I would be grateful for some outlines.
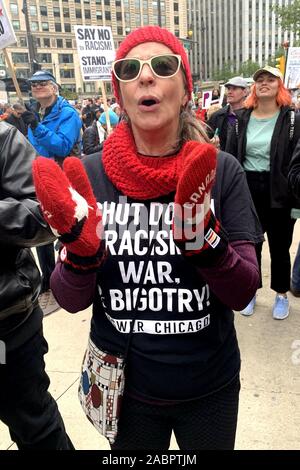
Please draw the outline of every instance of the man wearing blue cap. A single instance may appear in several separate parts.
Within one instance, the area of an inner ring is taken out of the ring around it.
[[[29,79],[33,97],[37,102],[36,109],[30,109],[24,112],[22,116],[24,121],[29,125],[28,138],[31,143],[40,155],[61,161],[67,156],[72,154],[72,150],[76,143],[80,142],[80,134],[82,123],[75,109],[62,97],[58,95],[59,87],[54,77],[50,72],[43,70],[39,70]]]
[[[29,80],[32,92],[32,96],[37,102],[35,107],[27,107],[27,111],[22,114],[22,118],[28,126],[28,139],[39,155],[53,159],[62,165],[64,158],[70,155],[78,155],[78,147],[80,146],[82,122],[76,110],[62,97],[58,95],[59,87],[53,75],[49,72],[45,70],[39,70],[33,74]],[[54,248],[53,243],[36,248],[42,273],[42,287],[41,294],[39,299],[41,307],[45,315],[53,312],[59,308],[54,298],[50,289],[50,277],[55,265]]]

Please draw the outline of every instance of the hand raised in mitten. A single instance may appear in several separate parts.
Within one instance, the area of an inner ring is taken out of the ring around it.
[[[39,156],[33,163],[33,176],[37,197],[40,202],[44,217],[66,248],[62,250],[61,257],[67,267],[78,272],[90,272],[96,270],[102,259],[101,241],[103,232],[102,217],[84,168],[79,159],[74,157],[66,158],[63,165],[63,170],[52,160]]]
[[[215,217],[211,210],[211,191],[215,180],[217,159],[216,157],[217,151],[215,147],[209,144],[192,141],[185,143],[183,154],[182,169],[176,189],[173,229],[174,242],[178,245],[184,255],[193,257],[193,256],[202,254],[207,250],[208,263],[227,247],[227,237],[221,229],[220,223]],[[214,255],[211,250],[215,251]],[[204,262],[204,255],[202,259]]]

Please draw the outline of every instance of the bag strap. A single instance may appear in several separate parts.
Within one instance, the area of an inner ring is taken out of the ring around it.
[[[142,290],[142,286],[140,286],[138,292],[136,299],[134,312],[133,315],[130,327],[129,335],[126,344],[124,354],[124,364],[126,361],[133,336],[133,332],[136,318],[137,318],[138,312],[138,304],[141,297]],[[145,261],[142,271],[141,275],[142,283],[145,278],[146,271],[151,254],[153,248],[156,241],[156,237],[154,236],[153,236],[146,254]],[[160,223],[162,219],[162,215],[158,222],[158,231],[160,228]]]
[[[237,117],[235,120],[235,130],[236,136],[238,139],[239,135],[239,125]]]
[[[289,140],[292,141],[294,136],[295,124],[295,112],[296,111],[292,110],[290,112],[290,125],[289,136]]]

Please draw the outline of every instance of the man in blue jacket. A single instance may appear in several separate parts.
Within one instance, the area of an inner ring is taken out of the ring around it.
[[[76,110],[70,105],[68,101],[58,95],[59,87],[53,75],[49,71],[39,70],[33,74],[30,80],[32,96],[37,102],[36,109],[31,109],[24,112],[22,116],[29,126],[28,137],[30,142],[35,148],[39,155],[47,157],[54,158],[59,161],[72,154],[72,150],[76,144],[80,143],[80,135],[82,123]]]
[[[61,165],[65,157],[72,155],[80,155],[81,133],[82,122],[76,110],[71,106],[67,100],[59,96],[59,87],[53,75],[49,72],[45,70],[39,70],[33,74],[29,81],[31,85],[32,96],[37,102],[36,106],[29,108],[22,114],[22,118],[28,126],[28,139],[39,155],[54,159]],[[50,277],[55,265],[54,248],[53,243],[36,248],[42,273],[42,287],[40,299],[40,305],[45,315],[53,312],[59,308],[50,290]]]

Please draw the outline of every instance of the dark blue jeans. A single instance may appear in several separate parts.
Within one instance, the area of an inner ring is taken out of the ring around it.
[[[40,329],[29,341],[17,349],[6,353],[6,364],[0,365],[0,419],[8,426],[12,440],[16,442],[19,449],[26,450],[73,450],[74,448],[65,430],[64,424],[55,401],[48,391],[50,381],[45,369],[44,355],[48,350],[48,345]]]

